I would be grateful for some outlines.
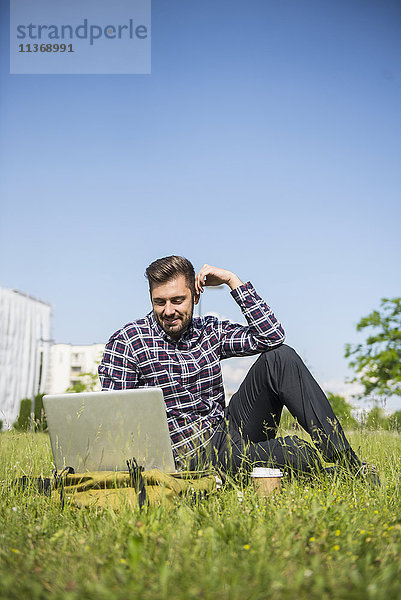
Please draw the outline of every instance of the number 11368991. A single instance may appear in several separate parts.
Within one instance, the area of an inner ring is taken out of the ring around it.
[[[32,44],[28,43],[26,44],[19,44],[19,52],[35,53],[40,52],[52,52],[56,53],[58,52],[63,53],[65,52],[70,53],[74,52],[72,44],[59,44],[55,43],[53,44],[49,43],[45,44],[44,43],[40,44]]]

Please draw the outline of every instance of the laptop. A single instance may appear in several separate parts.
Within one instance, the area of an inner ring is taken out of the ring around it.
[[[75,472],[128,470],[126,461],[133,458],[146,469],[158,468],[165,472],[175,472],[175,467],[167,421],[165,405],[161,388],[139,388],[131,390],[72,393],[43,396],[43,402],[46,416],[55,466],[58,471],[68,466],[72,467]]]

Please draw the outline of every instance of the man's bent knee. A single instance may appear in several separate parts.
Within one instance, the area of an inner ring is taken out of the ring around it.
[[[292,360],[296,359],[299,360],[299,356],[293,348],[285,344],[281,344],[281,345],[266,351],[261,354],[261,358],[268,360],[270,360],[274,357],[278,356],[282,359],[288,360]]]

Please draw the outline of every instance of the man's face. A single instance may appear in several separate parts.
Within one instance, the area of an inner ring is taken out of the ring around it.
[[[193,297],[190,289],[183,274],[165,283],[154,286],[151,292],[151,298],[154,314],[156,319],[164,331],[173,339],[178,340],[190,325],[192,318],[194,306],[197,302]]]

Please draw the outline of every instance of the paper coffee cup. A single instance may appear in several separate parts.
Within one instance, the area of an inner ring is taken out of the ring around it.
[[[251,476],[255,490],[259,496],[265,497],[271,494],[275,490],[280,490],[281,480],[283,474],[280,469],[267,468],[263,467],[255,467],[251,473],[250,477]]]

